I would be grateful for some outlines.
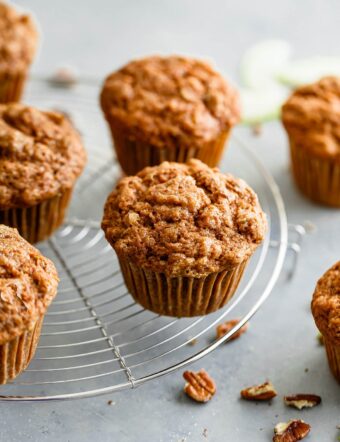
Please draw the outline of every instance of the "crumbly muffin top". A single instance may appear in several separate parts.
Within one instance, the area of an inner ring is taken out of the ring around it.
[[[325,77],[316,83],[301,87],[294,92],[283,106],[282,111],[282,121],[288,133],[299,147],[306,149],[318,156],[328,158],[333,158],[340,162],[340,78],[332,77]]]
[[[17,103],[0,105],[0,210],[16,207],[28,207],[50,198],[72,187],[76,179],[82,171],[86,161],[86,154],[79,135],[66,117],[61,114],[53,112],[45,112]]]
[[[15,229],[0,224],[0,344],[7,342],[26,331],[31,329],[38,318],[44,313],[56,294],[58,282],[58,277],[56,269],[53,263],[48,259],[41,255],[39,251],[22,238]]]
[[[217,168],[211,169],[199,160],[191,160],[185,164],[165,162],[158,166],[145,168],[135,176],[123,178],[108,198],[105,206],[102,227],[108,240],[119,256],[130,260],[144,269],[164,273],[171,277],[182,276],[200,277],[224,269],[233,268],[249,257],[264,237],[266,228],[266,219],[253,190],[242,180],[221,173]]]
[[[113,122],[124,129],[128,128],[130,137],[145,141],[156,147],[165,147],[170,148],[179,145],[199,148],[203,143],[211,141],[223,131],[231,127],[239,121],[240,115],[238,95],[234,89],[207,63],[193,59],[176,56],[164,57],[154,56],[131,62],[106,78],[101,95],[101,105],[108,121]]]
[[[0,1],[0,71],[6,71],[17,72],[25,69],[32,61],[36,51],[37,45],[38,35],[35,24],[30,16],[18,13],[14,8]]]
[[[330,339],[334,340],[340,346],[340,260],[332,267],[319,279],[313,296],[312,307],[313,316],[317,326],[321,332],[323,334]]]

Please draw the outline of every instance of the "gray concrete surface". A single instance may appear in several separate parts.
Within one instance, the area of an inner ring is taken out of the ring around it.
[[[340,212],[317,207],[305,200],[295,191],[288,170],[286,139],[278,122],[266,125],[261,137],[254,137],[248,129],[241,130],[241,135],[258,153],[279,184],[286,206],[290,222],[312,221],[317,227],[317,231],[305,238],[299,266],[293,280],[289,282],[280,281],[269,299],[253,320],[249,332],[239,341],[224,346],[191,368],[205,367],[217,381],[218,395],[208,404],[203,406],[191,402],[181,393],[183,382],[180,371],[134,390],[75,402],[34,404],[0,403],[0,441],[121,441],[162,441],[167,442],[188,441],[270,441],[275,423],[298,417],[312,424],[312,433],[307,440],[320,442],[337,441],[338,432],[335,427],[340,423],[340,388],[329,372],[323,349],[316,341],[316,330],[309,309],[310,300],[316,280],[329,266],[339,259],[340,226]],[[212,58],[223,72],[237,80],[237,65],[244,50],[257,40],[275,37],[285,38],[291,42],[298,56],[314,54],[336,54],[339,48],[339,25],[340,5],[339,1],[303,0],[270,1],[220,0],[118,1],[101,0],[67,1],[25,0],[16,3],[35,11],[44,36],[39,58],[34,67],[35,73],[49,73],[57,66],[68,64],[78,67],[79,72],[102,77],[111,70],[133,57],[156,52],[192,54]],[[310,392],[322,395],[323,405],[314,409],[300,412],[284,407],[280,396],[269,405],[246,403],[239,400],[240,388],[270,377],[280,393]]]

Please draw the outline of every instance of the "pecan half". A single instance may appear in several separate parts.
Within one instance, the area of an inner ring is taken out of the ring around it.
[[[230,331],[233,327],[239,323],[239,319],[234,319],[218,325],[216,329],[217,339],[221,338],[223,336]],[[226,342],[239,338],[243,333],[247,331],[248,327],[248,324],[246,323],[233,335],[229,338]]]
[[[284,396],[284,403],[288,406],[294,407],[300,410],[304,408],[311,408],[321,403],[321,397],[317,395],[311,394],[295,394],[297,395],[288,396]]]
[[[264,401],[273,399],[277,394],[276,390],[271,382],[266,382],[262,384],[254,386],[241,390],[240,394],[243,399],[253,401]]]
[[[309,433],[311,428],[310,425],[301,420],[292,420],[286,423],[280,423],[276,425],[274,429],[274,433],[273,442],[295,442],[301,440],[306,437]]]
[[[187,383],[185,384],[184,391],[189,397],[198,402],[208,402],[216,392],[216,387],[215,383],[205,370],[202,369],[198,372],[188,371],[184,371],[183,376]]]

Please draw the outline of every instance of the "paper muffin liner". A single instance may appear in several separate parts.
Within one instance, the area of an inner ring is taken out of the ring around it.
[[[39,339],[44,316],[42,316],[37,320],[32,329],[27,331],[8,342],[0,345],[0,384],[4,384],[18,376],[21,372],[25,370],[34,356]]]
[[[27,76],[27,72],[21,72],[16,74],[4,73],[0,74],[0,103],[4,103],[15,102],[20,101],[23,91]]]
[[[0,210],[0,224],[4,224],[10,227],[17,228],[21,236],[31,243],[35,243],[43,240],[50,236],[63,222],[66,210],[69,204],[72,194],[72,189],[68,189],[63,193],[45,201],[33,206],[25,208],[15,208],[4,210]]]
[[[325,336],[324,337],[324,344],[326,351],[329,365],[330,369],[334,376],[340,384],[340,345],[335,343],[331,340]]]
[[[126,285],[130,293],[136,301],[146,309],[162,315],[178,317],[188,317],[199,316],[207,314],[217,310],[225,305],[231,298],[234,294],[237,288],[247,264],[248,260],[245,261],[232,270],[225,270],[218,272],[209,274],[208,276],[200,278],[188,277],[179,277],[171,278],[162,273],[158,273],[141,269],[130,261],[119,256],[120,265]]]
[[[292,139],[290,139],[290,146],[292,165],[292,171],[296,184],[303,194],[313,201],[318,203],[333,207],[340,207],[340,164],[327,158],[319,158],[301,148],[298,147]]]
[[[114,145],[118,160],[124,172],[128,175],[134,175],[145,167],[158,165],[164,161],[168,161],[184,163],[190,159],[195,158],[199,159],[211,167],[217,166],[222,156],[230,130],[223,131],[216,139],[209,143],[206,143],[199,148],[189,148],[178,145],[177,147],[165,148],[156,147],[144,142],[130,138],[128,131],[115,124],[109,122]]]

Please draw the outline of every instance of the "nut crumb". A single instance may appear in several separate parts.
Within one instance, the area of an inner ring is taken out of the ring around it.
[[[262,130],[263,128],[261,124],[259,123],[252,125],[252,134],[255,136],[260,136],[262,134]]]
[[[199,372],[185,371],[183,374],[184,379],[187,381],[184,388],[184,392],[192,399],[198,402],[204,403],[209,401],[216,392],[216,385],[212,378],[208,374],[203,368]]]
[[[238,319],[233,319],[218,325],[216,329],[217,340],[223,336],[229,332],[232,328],[238,324],[240,320]],[[244,333],[247,331],[248,327],[248,323],[246,323],[235,333],[225,342],[228,342],[234,340],[238,338]]]
[[[301,420],[292,420],[286,423],[280,423],[276,425],[274,429],[274,433],[273,442],[295,442],[301,440],[306,437],[309,433],[311,428],[310,425]]]
[[[276,390],[271,382],[266,382],[260,385],[257,385],[243,389],[240,393],[242,398],[246,400],[253,401],[265,401],[273,399],[277,394]]]
[[[317,226],[315,224],[308,220],[307,220],[305,221],[304,221],[303,225],[307,233],[315,233],[317,230]]]
[[[192,339],[186,344],[192,346],[193,346],[197,344],[198,340],[195,338],[193,339]]]
[[[111,406],[111,405],[115,405],[115,402],[111,401],[113,400],[108,400],[107,404]]]
[[[69,68],[64,67],[59,69],[52,75],[50,79],[50,83],[54,86],[66,88],[69,88],[73,86],[77,83],[77,78],[75,72],[70,68]]]
[[[321,402],[321,397],[317,395],[313,394],[295,394],[297,395],[288,396],[284,396],[284,403],[288,406],[294,407],[300,410],[304,408],[311,408],[320,404]]]

